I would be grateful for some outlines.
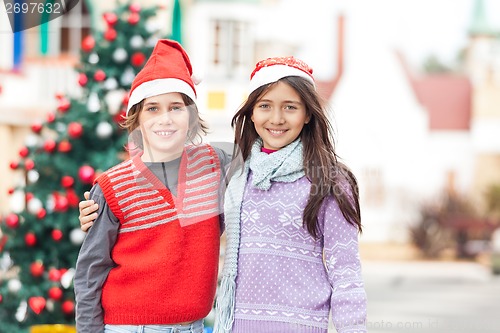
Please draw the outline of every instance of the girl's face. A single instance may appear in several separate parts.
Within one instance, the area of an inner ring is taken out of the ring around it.
[[[144,153],[142,159],[148,162],[172,160],[181,156],[187,139],[187,135],[189,128],[189,112],[184,102],[180,93],[168,93],[146,98],[139,115],[139,122],[143,140]]]
[[[283,82],[278,82],[259,98],[253,109],[253,113],[251,119],[258,134],[262,139],[264,148],[275,150],[279,150],[295,140],[301,132],[304,125],[309,122],[309,118],[306,113],[306,107],[298,93],[290,86]]]

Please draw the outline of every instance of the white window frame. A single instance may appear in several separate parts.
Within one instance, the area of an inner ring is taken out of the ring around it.
[[[211,43],[209,53],[209,58],[210,72],[213,76],[221,78],[231,78],[238,77],[245,74],[251,66],[251,61],[253,58],[253,49],[250,44],[250,38],[249,34],[250,28],[250,23],[245,21],[230,19],[218,19],[210,19],[209,27],[211,32]]]

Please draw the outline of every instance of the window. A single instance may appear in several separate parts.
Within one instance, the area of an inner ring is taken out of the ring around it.
[[[91,21],[89,13],[84,1],[80,0],[77,5],[66,14],[62,16],[61,20],[60,53],[63,54],[78,55],[81,47],[81,42],[83,38],[91,33]]]
[[[213,43],[210,52],[210,64],[211,74],[218,77],[231,78],[243,74],[251,68],[252,52],[251,45],[249,42],[250,39],[248,35],[249,23],[235,20],[213,20],[211,23],[212,39]]]

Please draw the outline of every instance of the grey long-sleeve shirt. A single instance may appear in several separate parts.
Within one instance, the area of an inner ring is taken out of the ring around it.
[[[80,250],[77,262],[74,284],[76,299],[76,316],[77,332],[82,333],[100,333],[104,332],[103,313],[101,302],[102,287],[110,271],[115,265],[111,256],[111,252],[116,240],[120,223],[111,210],[104,197],[102,190],[99,185],[95,184],[90,193],[90,197],[99,205],[98,216],[89,230]],[[162,180],[166,187],[175,195],[177,194],[178,176],[181,158],[167,162],[145,163],[158,179]],[[220,199],[221,206],[226,176],[225,172],[231,161],[231,155],[221,149],[214,147],[219,159],[221,167],[221,193]]]

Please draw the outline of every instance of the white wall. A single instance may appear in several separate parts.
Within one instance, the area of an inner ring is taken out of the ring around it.
[[[428,138],[428,118],[426,112],[418,103],[402,67],[393,50],[382,42],[368,41],[362,36],[358,39],[348,40],[345,72],[331,101],[334,112],[334,122],[337,132],[338,152],[357,175],[360,185],[363,222],[365,229],[363,239],[367,241],[406,241],[406,228],[416,217],[420,196],[427,186],[433,186],[426,182],[421,170],[423,162],[422,157],[426,149]],[[375,205],[366,201],[366,190],[371,180],[368,170],[379,170],[383,188],[380,202]],[[362,52],[352,53],[353,48]]]

